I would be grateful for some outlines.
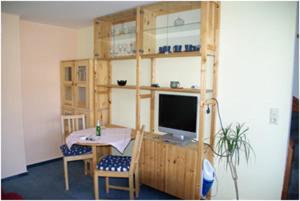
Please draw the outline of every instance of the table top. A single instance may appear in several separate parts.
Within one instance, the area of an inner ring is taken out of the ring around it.
[[[87,129],[79,130],[71,133],[66,139],[66,143],[69,148],[74,144],[77,144],[91,146],[106,146],[111,145],[115,147],[116,149],[122,153],[125,149],[131,140],[132,134],[132,129],[128,128],[102,128],[101,132],[101,136],[96,136],[96,128],[89,128]]]

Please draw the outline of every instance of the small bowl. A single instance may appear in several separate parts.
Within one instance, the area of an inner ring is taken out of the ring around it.
[[[127,82],[127,80],[117,80],[118,85],[121,86],[125,86]]]

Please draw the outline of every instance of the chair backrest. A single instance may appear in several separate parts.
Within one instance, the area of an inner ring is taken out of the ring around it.
[[[81,129],[85,129],[86,127],[85,122],[85,118],[84,114],[80,114],[82,115],[62,115],[61,118],[61,123],[62,135],[63,141],[65,144],[65,139],[68,135],[74,131],[80,130]]]
[[[141,129],[136,131],[135,143],[134,143],[132,155],[130,168],[130,172],[132,172],[133,173],[139,162],[140,154],[143,140],[144,132],[144,124]]]

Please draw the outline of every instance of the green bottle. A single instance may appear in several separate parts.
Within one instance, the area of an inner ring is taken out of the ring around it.
[[[101,127],[100,122],[101,121],[97,120],[96,129],[96,136],[101,136]]]

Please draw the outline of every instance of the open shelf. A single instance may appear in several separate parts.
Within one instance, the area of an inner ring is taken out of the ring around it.
[[[145,86],[141,86],[140,89],[143,90],[159,91],[174,92],[191,93],[200,93],[200,89],[186,88],[178,88],[162,87],[157,87]],[[132,90],[136,89],[136,86],[134,85],[118,86],[120,85],[97,85],[97,87],[115,88],[124,89],[132,89]],[[205,91],[208,93],[212,92],[213,91],[209,89]]]
[[[179,52],[164,54],[158,54],[160,53],[154,54],[148,54],[142,55],[142,58],[162,58],[179,57],[188,57],[201,56],[200,52],[198,51],[194,51],[192,52]]]
[[[199,51],[187,52],[182,51],[184,52],[180,52],[165,54],[158,54],[160,53],[152,54],[148,54],[142,55],[140,56],[144,59],[151,58],[168,58],[185,57],[200,57],[201,55],[201,53]],[[134,55],[128,55],[126,56],[118,56],[107,58],[98,58],[101,60],[123,60],[134,59],[137,57]],[[209,56],[213,56],[215,55],[214,50],[208,50],[208,54]]]
[[[133,39],[137,38],[136,37],[136,32],[127,32],[129,33],[124,33],[114,34],[110,33],[104,36],[99,36],[99,34],[97,38],[100,39],[108,39],[115,40],[113,39],[118,40]]]
[[[166,26],[153,28],[149,29],[145,29],[144,32],[147,33],[158,35],[162,34],[173,33],[179,33],[189,31],[194,31],[198,33],[199,36],[200,32],[200,22],[191,22],[193,23],[182,24],[184,25],[170,26]]]

